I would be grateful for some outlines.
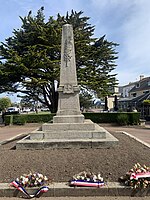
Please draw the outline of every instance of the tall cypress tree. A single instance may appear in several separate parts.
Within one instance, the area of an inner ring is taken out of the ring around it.
[[[38,9],[37,16],[32,16],[31,10],[28,15],[24,17],[20,17],[22,24],[21,28],[13,31],[13,36],[6,39],[4,43],[1,44],[0,49],[0,58],[2,61],[0,65],[0,80],[1,78],[0,88],[1,92],[8,91],[17,92],[21,92],[30,97],[48,106],[52,113],[57,111],[58,95],[55,82],[59,82],[60,59],[61,49],[61,36],[62,26],[67,23],[72,24],[74,32],[75,47],[78,83],[84,88],[90,91],[93,91],[100,97],[110,94],[110,89],[116,85],[116,74],[110,74],[116,67],[115,61],[117,58],[117,52],[115,51],[116,43],[110,42],[105,39],[105,35],[99,38],[93,38],[95,27],[88,23],[89,17],[82,17],[83,12],[76,12],[72,10],[70,16],[68,12],[65,17],[58,14],[56,20],[51,15],[46,23],[45,21],[44,8]]]

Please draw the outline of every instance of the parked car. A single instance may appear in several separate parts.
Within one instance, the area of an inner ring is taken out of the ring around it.
[[[30,112],[30,108],[24,108],[22,112],[26,113]]]
[[[40,111],[50,111],[49,108],[44,107],[40,109],[42,110]]]
[[[20,109],[16,107],[8,107],[7,111],[6,109],[6,114],[9,114],[7,115],[12,114],[19,114],[20,113]]]

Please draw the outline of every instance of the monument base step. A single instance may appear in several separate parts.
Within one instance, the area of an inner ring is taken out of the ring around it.
[[[80,114],[81,115],[57,115],[53,117],[53,123],[59,123],[57,124],[62,123],[84,123],[84,115]]]
[[[60,148],[64,149],[75,148],[86,148],[84,149],[91,148],[108,148],[118,144],[118,140],[108,132],[106,132],[106,138],[97,139],[93,138],[85,138],[79,139],[81,138],[73,139],[49,139],[31,140],[29,135],[24,138],[16,143],[16,148],[19,149],[44,149],[49,148],[47,149]]]
[[[80,130],[84,131],[84,130],[88,131],[91,130],[95,130],[96,126],[95,128],[96,124],[91,121],[92,120],[87,119],[82,123],[44,123],[42,126],[42,131],[51,132],[57,130],[57,131],[66,130],[64,131],[71,130],[76,130],[80,131]]]
[[[98,124],[91,123],[91,127],[87,126],[89,129],[86,128],[86,124],[59,124],[57,130],[57,125],[55,124],[47,124],[43,125],[41,131],[40,130],[36,130],[30,133],[30,139],[32,140],[55,139],[65,139],[63,138],[70,139],[94,139],[106,138],[106,130],[98,125]],[[89,123],[88,125],[90,125]]]

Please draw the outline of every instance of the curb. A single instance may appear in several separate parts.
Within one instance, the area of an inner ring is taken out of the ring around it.
[[[68,186],[68,183],[64,182],[60,183],[54,183],[49,185],[49,190],[48,192],[43,194],[43,196],[48,197],[65,197],[67,196],[72,197],[98,196],[134,196],[138,197],[145,196],[150,196],[150,187],[149,189],[139,190],[141,191],[134,190],[127,186],[122,186],[120,183],[116,182],[110,182],[106,183],[106,185],[100,188],[90,187],[72,187]],[[22,197],[23,195],[23,193],[12,187],[7,183],[0,183],[0,197]],[[31,193],[33,194],[37,188],[28,188],[27,191],[30,195]]]
[[[141,143],[149,148],[150,148],[150,144],[149,144],[145,142],[130,134],[124,131],[115,131],[118,132],[122,133],[132,138]]]
[[[28,134],[26,133],[21,133],[11,138],[1,141],[0,140],[0,145],[3,145],[16,140],[19,139],[20,139],[26,136]]]

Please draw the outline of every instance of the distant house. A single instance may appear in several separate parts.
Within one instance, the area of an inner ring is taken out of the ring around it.
[[[150,92],[150,77],[146,77],[146,78],[143,77],[140,81],[136,82],[136,83],[133,88],[129,91],[129,97],[138,97],[142,95]]]
[[[129,93],[132,88],[136,85],[137,81],[135,82],[131,82],[128,84],[124,86],[119,86],[119,91],[121,95],[122,99],[123,98],[129,97]]]
[[[142,117],[146,116],[150,116],[150,106],[148,105],[144,106],[146,105],[143,104],[144,100],[150,100],[150,77],[148,77],[140,76],[140,80],[132,83],[130,83],[127,85],[122,87],[122,93],[121,97],[123,97],[119,99],[118,104],[119,108],[125,111],[133,111],[135,107],[139,112],[141,112]],[[124,90],[124,94],[123,92]]]

